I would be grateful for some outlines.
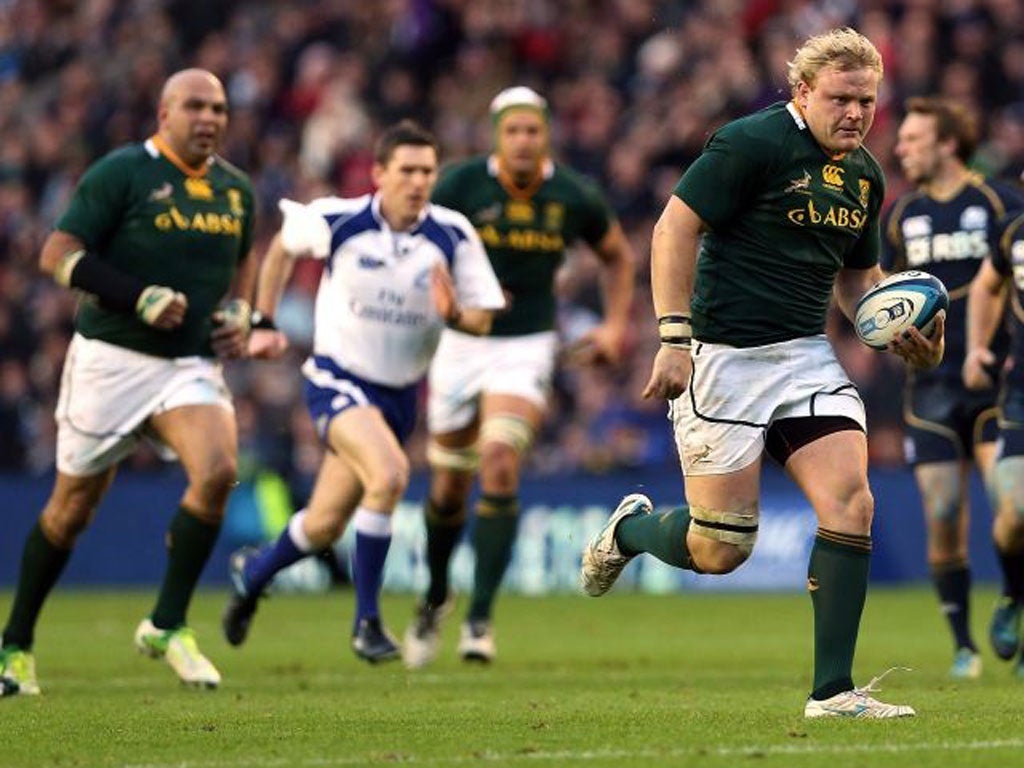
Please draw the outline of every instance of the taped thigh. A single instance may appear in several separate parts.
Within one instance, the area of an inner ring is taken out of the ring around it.
[[[475,473],[479,466],[480,458],[479,451],[476,444],[458,448],[442,446],[435,440],[431,439],[428,443],[427,450],[427,460],[432,467],[466,473]]]
[[[527,420],[513,414],[505,414],[493,415],[486,419],[480,428],[480,443],[493,442],[501,443],[509,446],[520,455],[525,453],[533,441],[534,432],[532,427]]]
[[[705,507],[690,505],[691,525],[690,530],[698,535],[735,546],[747,556],[752,552],[757,538],[759,513],[757,502],[737,510],[729,511],[713,510]]]

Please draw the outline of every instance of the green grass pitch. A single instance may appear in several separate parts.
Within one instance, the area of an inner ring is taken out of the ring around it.
[[[130,641],[135,624],[150,607],[152,593],[57,590],[44,612],[35,647],[43,696],[0,700],[0,766],[132,766],[138,768],[265,768],[398,765],[617,768],[639,766],[783,766],[787,768],[903,766],[1006,766],[1018,764],[1024,751],[1024,684],[984,646],[985,670],[980,681],[954,682],[945,677],[951,655],[947,634],[930,589],[872,590],[855,667],[859,684],[897,664],[914,670],[891,673],[881,684],[880,698],[916,706],[919,717],[897,721],[804,721],[801,712],[810,677],[810,607],[807,595],[612,595],[599,599],[571,596],[536,598],[505,596],[498,605],[498,661],[490,667],[468,666],[455,658],[457,620],[445,625],[443,657],[429,669],[409,673],[397,663],[375,668],[357,660],[347,646],[353,598],[349,592],[302,596],[280,595],[263,603],[247,646],[233,650],[220,638],[218,617],[226,595],[212,591],[197,595],[190,617],[202,647],[224,674],[224,685],[215,693],[181,688],[167,665],[135,654]],[[383,604],[388,625],[399,635],[411,613],[412,597],[388,596]],[[982,642],[994,593],[978,594],[973,624]],[[10,592],[0,595],[0,613],[10,605]]]

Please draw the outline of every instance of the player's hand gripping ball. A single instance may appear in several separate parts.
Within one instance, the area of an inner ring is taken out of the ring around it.
[[[944,317],[949,303],[948,293],[942,282],[933,275],[919,271],[905,271],[890,275],[870,288],[858,302],[855,313],[855,327],[858,337],[867,345],[878,350],[885,350],[891,341],[913,325],[925,336],[930,338],[936,319],[940,314]]]

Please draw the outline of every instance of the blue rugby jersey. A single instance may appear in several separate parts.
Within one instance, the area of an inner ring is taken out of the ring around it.
[[[991,261],[996,270],[1009,279],[1010,289],[1007,305],[1007,318],[1011,328],[1012,345],[1010,352],[1014,362],[1006,381],[1019,390],[1024,384],[1024,211],[1015,211],[1000,223],[998,244],[990,256]]]
[[[959,381],[966,348],[966,301],[970,283],[980,268],[983,260],[996,250],[1000,220],[1007,212],[1024,206],[1024,195],[1017,188],[972,174],[966,183],[949,198],[938,199],[918,189],[897,199],[883,218],[881,266],[888,271],[919,270],[933,274],[946,285],[950,299],[946,323],[946,348],[942,364],[932,371],[914,371],[914,381],[919,384],[938,379]],[[991,347],[1000,359],[994,370],[1001,366],[1009,347],[1009,338],[1005,328],[1001,328]]]

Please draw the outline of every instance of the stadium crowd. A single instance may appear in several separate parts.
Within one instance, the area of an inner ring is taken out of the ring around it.
[[[853,25],[870,38],[883,54],[886,71],[875,125],[867,143],[886,170],[890,200],[907,189],[892,152],[905,98],[928,93],[955,97],[984,118],[976,167],[996,177],[1019,178],[1024,164],[1024,7],[1016,0],[504,0],[269,1],[201,0],[0,0],[0,471],[43,473],[51,470],[54,453],[53,409],[75,308],[73,298],[37,271],[39,249],[84,167],[107,151],[154,131],[152,97],[168,74],[186,65],[217,72],[227,87],[232,117],[222,155],[252,175],[258,200],[257,253],[281,224],[276,203],[283,196],[305,201],[324,194],[357,195],[369,190],[372,142],[382,128],[402,117],[417,118],[437,133],[447,161],[489,149],[493,140],[486,107],[496,92],[514,83],[530,85],[551,100],[554,154],[591,177],[606,192],[638,254],[637,293],[625,364],[616,369],[564,368],[557,377],[554,409],[532,458],[532,472],[601,471],[643,465],[678,466],[664,405],[639,397],[658,343],[650,296],[648,262],[652,224],[683,169],[696,157],[710,131],[730,119],[788,96],[785,62],[802,38],[831,27]],[[243,456],[283,474],[300,493],[311,484],[321,451],[300,394],[298,367],[310,347],[317,266],[299,264],[276,319],[294,343],[288,357],[278,362],[230,363],[227,369],[237,408]],[[862,346],[837,314],[831,328],[843,363],[867,401],[873,462],[900,464],[900,363]],[[560,282],[561,331],[569,342],[598,320],[597,262],[585,252],[571,257]],[[422,425],[410,445],[414,465],[425,466]],[[128,466],[143,470],[158,465],[155,454],[141,451]]]

